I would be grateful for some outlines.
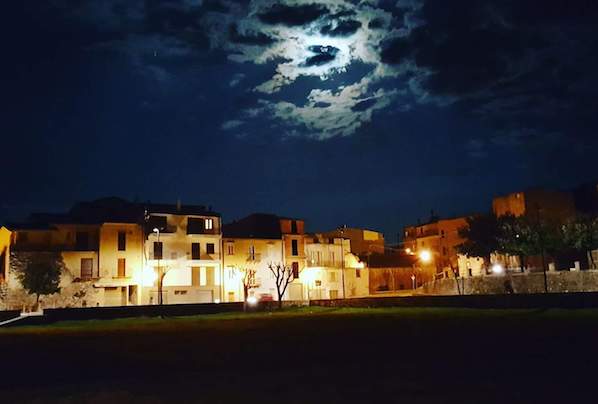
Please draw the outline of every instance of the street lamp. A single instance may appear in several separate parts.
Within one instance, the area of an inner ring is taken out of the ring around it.
[[[422,250],[419,254],[419,256],[420,260],[424,263],[430,263],[432,260],[432,253],[428,250]]]
[[[341,271],[342,285],[343,299],[346,299],[345,288],[345,273],[344,252],[344,232],[346,228],[346,225],[343,225],[338,228],[341,238],[340,236],[341,248]]]
[[[162,305],[163,301],[162,294],[162,271],[160,263],[161,258],[163,252],[161,247],[161,250],[157,260],[158,262],[158,305]],[[160,231],[156,226],[153,230],[153,231],[157,236],[157,241],[159,245],[160,243]],[[154,252],[155,254],[155,249]]]

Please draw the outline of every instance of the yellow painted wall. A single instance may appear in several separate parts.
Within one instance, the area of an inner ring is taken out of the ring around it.
[[[225,238],[223,241],[223,256],[225,272],[224,284],[226,301],[243,301],[243,294],[242,273],[238,270],[247,268],[256,270],[256,280],[259,286],[250,290],[249,294],[258,297],[263,294],[270,294],[275,300],[277,297],[277,292],[274,277],[268,267],[269,264],[284,263],[282,252],[282,240],[272,239],[259,239]],[[250,256],[250,246],[254,246],[255,258]],[[232,245],[232,255],[229,249]]]
[[[0,283],[6,282],[8,276],[10,253],[11,235],[11,231],[4,227],[0,227],[0,259],[4,260],[0,264],[0,268],[4,271],[0,273]]]

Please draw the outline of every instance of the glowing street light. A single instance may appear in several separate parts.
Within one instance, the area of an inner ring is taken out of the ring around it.
[[[431,262],[432,258],[432,253],[428,250],[422,250],[419,255],[420,260],[424,263],[428,263]]]
[[[247,303],[251,305],[255,305],[259,302],[258,301],[257,297],[253,296],[249,296],[247,299]]]
[[[504,272],[504,268],[499,263],[495,263],[491,268],[492,272],[495,274],[500,274]]]

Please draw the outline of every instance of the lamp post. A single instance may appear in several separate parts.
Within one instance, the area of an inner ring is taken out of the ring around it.
[[[344,225],[339,227],[339,232],[341,236],[340,243],[341,241],[341,271],[342,285],[343,299],[346,299],[345,288],[345,273],[344,252],[344,231],[346,227],[346,225]]]
[[[157,259],[158,263],[158,305],[162,305],[163,301],[162,296],[162,271],[160,263],[160,261],[162,257],[163,249],[161,248],[160,254]],[[157,227],[153,229],[153,231],[157,236],[157,241],[159,245],[160,243],[160,231]],[[155,249],[154,252],[155,254]]]

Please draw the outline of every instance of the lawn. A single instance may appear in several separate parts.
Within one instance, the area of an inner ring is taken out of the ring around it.
[[[3,368],[0,379],[0,402],[34,401],[103,402],[253,402],[302,403],[328,402],[477,403],[516,403],[577,401],[597,402],[593,381],[598,377],[598,310],[529,310],[417,309],[351,309],[306,308],[272,313],[233,313],[180,318],[69,322],[46,326],[0,329],[0,356]]]

